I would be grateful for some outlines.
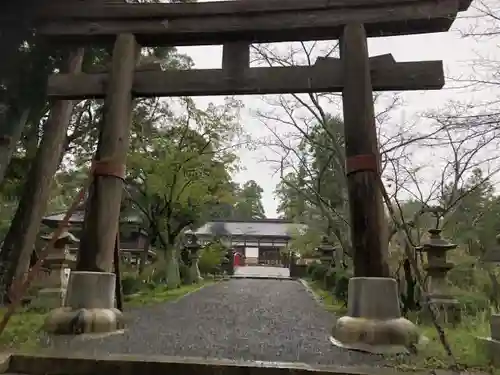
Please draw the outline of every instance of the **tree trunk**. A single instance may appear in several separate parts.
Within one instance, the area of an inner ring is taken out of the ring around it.
[[[3,277],[1,284],[3,293],[8,292],[13,279],[22,280],[27,269],[39,229],[41,220],[46,208],[52,185],[53,177],[60,163],[66,136],[67,129],[70,121],[74,103],[70,101],[56,101],[53,105],[50,116],[44,127],[43,137],[27,178],[19,205],[4,242],[0,256],[0,273]],[[66,71],[72,73],[80,71],[84,49],[79,49],[69,55]]]
[[[26,124],[30,113],[30,109],[24,109],[21,114],[16,114],[15,118],[7,118],[13,115],[10,110],[6,110],[5,117],[7,117],[0,120],[0,124],[2,124],[2,128],[0,130],[0,184],[2,183],[12,156]],[[1,112],[0,116],[2,116]]]
[[[167,286],[168,289],[175,289],[181,286],[181,282],[180,272],[177,254],[176,250],[172,247],[165,251],[166,272]]]

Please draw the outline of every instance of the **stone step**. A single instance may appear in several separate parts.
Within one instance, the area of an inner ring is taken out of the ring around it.
[[[134,375],[138,374],[159,375],[171,374],[194,375],[330,375],[373,375],[373,371],[359,371],[354,368],[338,367],[316,367],[301,363],[291,363],[248,361],[239,361],[195,358],[189,357],[181,357],[122,355],[110,355],[99,357],[80,355],[74,355],[70,357],[46,353],[36,354],[37,355],[19,354],[13,354],[6,358],[2,367],[4,374],[13,375],[112,375]]]

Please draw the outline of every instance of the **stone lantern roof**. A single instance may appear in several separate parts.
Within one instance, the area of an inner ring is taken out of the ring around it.
[[[73,235],[73,234],[68,231],[68,229],[64,229],[60,235],[59,236],[56,242],[63,242],[63,241],[68,244],[72,244],[80,242],[78,241],[80,240]],[[41,236],[40,238],[49,242],[53,237],[55,233],[54,231],[52,234]]]
[[[430,237],[423,245],[416,248],[416,250],[427,253],[427,263],[423,268],[432,273],[445,273],[453,268],[454,264],[446,260],[446,252],[457,248],[458,245],[452,243],[441,237],[442,230],[434,228],[429,230]]]
[[[201,248],[201,246],[196,235],[191,233],[186,235],[186,240],[184,244],[184,248],[187,249],[192,250],[196,250]]]
[[[328,238],[327,236],[323,236],[320,245],[315,249],[318,251],[324,254],[326,253],[327,254],[332,253],[336,251],[336,248],[332,245],[329,243]]]
[[[427,252],[444,252],[455,249],[459,246],[452,243],[441,237],[442,229],[429,229],[428,232],[430,235],[429,239],[419,248],[420,251]]]

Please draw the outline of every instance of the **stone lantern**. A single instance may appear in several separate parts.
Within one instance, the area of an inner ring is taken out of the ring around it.
[[[78,239],[65,228],[60,236],[55,242],[53,248],[43,262],[43,266],[48,270],[48,274],[41,281],[39,285],[42,287],[38,292],[37,298],[32,302],[32,306],[39,307],[56,308],[64,305],[67,287],[71,268],[76,264],[76,257],[69,253],[68,245],[78,243]],[[40,238],[46,241],[50,241],[54,233]]]
[[[486,346],[487,351],[494,366],[500,366],[500,357],[497,355],[500,351],[500,315],[498,312],[492,314],[490,320],[490,337],[480,337],[479,340],[483,342]],[[496,235],[496,244],[492,247],[487,250],[481,260],[482,262],[496,265],[500,264],[500,235]]]
[[[188,234],[186,237],[186,243],[184,244],[184,248],[186,251],[188,256],[189,272],[189,279],[190,283],[197,283],[202,280],[199,269],[198,265],[199,257],[198,251],[199,251],[201,247],[195,234]]]
[[[449,271],[454,267],[453,263],[447,261],[446,252],[456,249],[458,245],[452,243],[441,237],[442,229],[429,229],[430,236],[428,241],[416,249],[427,254],[427,263],[423,268],[427,271],[428,279],[428,294],[430,298],[430,302],[437,308],[440,313],[439,320],[446,323],[450,323],[454,324],[460,321],[460,310],[458,301],[448,294],[448,290],[446,276]],[[427,307],[424,311],[428,313]]]
[[[323,236],[322,239],[320,246],[318,246],[316,250],[320,253],[320,260],[322,264],[330,266],[333,264],[334,260],[334,256],[336,249],[336,248],[329,243],[328,238],[327,236]]]
[[[220,236],[220,242],[223,247],[227,249],[226,253],[223,257],[221,266],[224,277],[234,275],[234,271],[235,267],[234,262],[234,254],[235,252],[231,245],[233,244],[230,238],[226,236]]]

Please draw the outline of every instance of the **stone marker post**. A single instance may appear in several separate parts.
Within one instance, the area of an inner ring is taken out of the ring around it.
[[[500,356],[497,354],[500,353],[500,315],[497,310],[497,312],[492,314],[490,320],[490,337],[478,337],[479,341],[485,344],[488,355],[489,355],[493,365],[500,367]],[[488,249],[482,258],[482,262],[496,265],[500,264],[500,235],[496,235],[496,245]]]

